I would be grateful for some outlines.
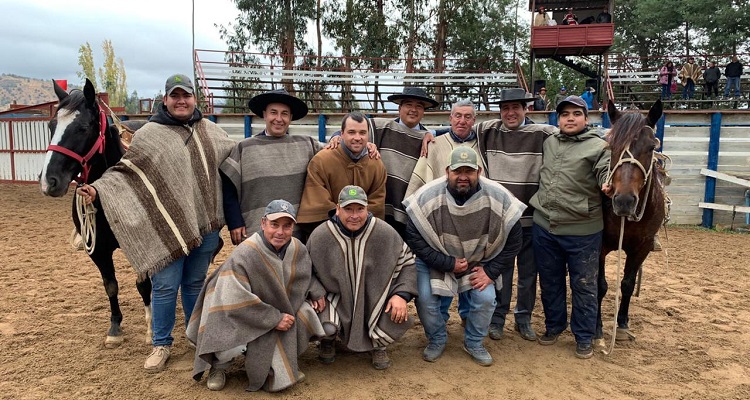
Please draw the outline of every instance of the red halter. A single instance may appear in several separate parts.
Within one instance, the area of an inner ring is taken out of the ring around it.
[[[103,154],[105,146],[105,133],[107,125],[106,115],[103,110],[99,107],[100,127],[99,136],[93,146],[85,156],[83,157],[69,149],[58,145],[54,145],[50,144],[46,150],[61,153],[74,159],[80,163],[82,167],[82,171],[78,176],[73,179],[80,184],[87,183],[88,176],[90,168],[89,161],[95,154]]]

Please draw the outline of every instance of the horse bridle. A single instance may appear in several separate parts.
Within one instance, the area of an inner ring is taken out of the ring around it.
[[[655,165],[658,161],[655,150],[651,150],[651,159],[648,170],[645,168],[643,164],[634,157],[630,149],[631,142],[621,153],[618,161],[610,171],[606,184],[611,185],[616,170],[621,166],[625,164],[632,164],[639,168],[644,173],[644,179],[639,189],[639,192],[644,186],[648,186],[642,202],[639,198],[639,200],[636,206],[637,211],[635,216],[627,218],[629,221],[634,222],[640,221],[644,213],[652,185],[653,177],[652,173]],[[654,129],[647,125],[647,127],[653,131]]]
[[[95,154],[103,154],[105,148],[107,123],[106,116],[101,107],[97,107],[99,112],[100,128],[98,138],[92,147],[84,157],[71,150],[62,146],[50,144],[46,150],[60,153],[72,158],[79,162],[82,167],[82,171],[74,180],[80,184],[87,183],[90,166],[89,162]]]

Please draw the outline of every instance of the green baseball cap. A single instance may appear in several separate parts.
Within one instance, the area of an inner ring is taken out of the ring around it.
[[[194,89],[193,84],[189,77],[185,75],[181,74],[175,74],[168,78],[165,84],[165,94],[168,95],[176,88],[180,88],[186,91],[187,93],[192,94],[194,93]]]
[[[464,146],[459,146],[452,151],[450,155],[449,166],[450,170],[455,170],[462,166],[466,166],[477,170],[479,169],[478,162],[478,156],[476,152],[471,148]]]
[[[368,206],[367,194],[365,192],[361,187],[353,185],[348,185],[341,190],[339,194],[338,203],[340,207],[344,207],[350,204],[354,203],[359,204],[364,206]]]

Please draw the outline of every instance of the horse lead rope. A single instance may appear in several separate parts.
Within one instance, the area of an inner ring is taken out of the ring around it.
[[[617,331],[617,317],[619,306],[619,294],[620,296],[619,284],[615,291],[615,303],[614,312],[613,329],[611,337],[611,341],[609,349],[602,350],[605,355],[609,355],[613,352],[615,344]],[[618,244],[617,259],[618,263],[617,268],[617,277],[616,281],[620,284],[621,259],[623,236],[624,238],[624,231],[625,217],[623,216],[621,220],[620,234]]]
[[[96,215],[97,209],[91,204],[87,204],[82,196],[76,193],[75,198],[75,206],[76,212],[80,225],[80,233],[83,240],[84,247],[88,255],[92,255],[95,249],[96,241]]]

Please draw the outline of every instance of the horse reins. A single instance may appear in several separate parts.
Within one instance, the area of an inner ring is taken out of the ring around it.
[[[58,145],[49,145],[47,150],[60,153],[72,158],[79,162],[82,166],[82,170],[80,174],[74,178],[80,188],[88,179],[90,168],[89,160],[96,154],[103,154],[105,150],[107,122],[106,115],[102,109],[98,107],[100,124],[99,135],[95,143],[85,156],[81,156],[69,149]],[[86,204],[82,195],[75,194],[75,205],[76,213],[80,223],[80,232],[86,252],[90,255],[94,252],[96,240],[96,215],[97,209],[91,204]]]
[[[82,167],[82,171],[74,180],[80,184],[87,183],[88,175],[90,170],[90,166],[89,162],[95,154],[103,154],[104,152],[106,141],[106,136],[105,134],[107,126],[106,116],[103,110],[99,107],[100,124],[99,135],[95,143],[85,156],[82,156],[67,148],[58,145],[50,144],[46,150],[60,153],[72,158],[80,163]]]
[[[644,166],[642,163],[635,158],[630,150],[630,145],[621,152],[619,160],[610,171],[606,183],[607,185],[611,185],[613,180],[615,171],[621,166],[625,164],[632,164],[639,168],[644,175],[644,181],[641,185],[641,190],[645,185],[647,188],[642,200],[640,198],[636,208],[636,215],[627,217],[630,222],[639,222],[644,214],[652,186],[653,178],[653,171],[654,165],[658,162],[655,151],[652,151],[652,155],[648,170]]]

